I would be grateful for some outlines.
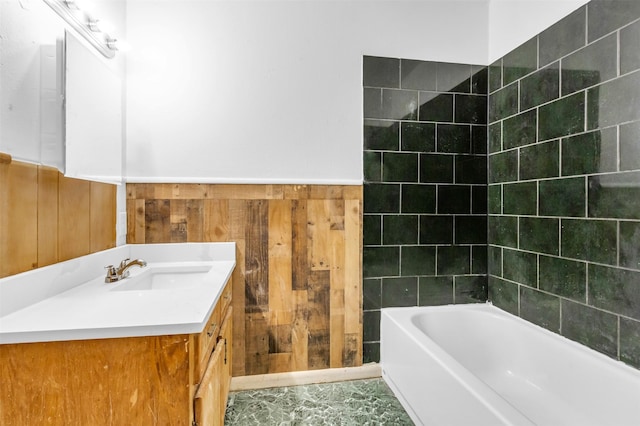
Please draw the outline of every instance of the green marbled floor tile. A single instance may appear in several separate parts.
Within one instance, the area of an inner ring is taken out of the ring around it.
[[[225,419],[225,425],[240,425],[244,426],[255,425],[279,425],[283,426],[306,425],[413,425],[413,423],[382,378],[344,382],[253,390],[230,393]]]

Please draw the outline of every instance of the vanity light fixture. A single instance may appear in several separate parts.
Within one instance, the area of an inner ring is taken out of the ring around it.
[[[100,29],[98,24],[98,20],[81,10],[75,0],[43,0],[48,5],[76,31],[81,35],[106,58],[113,58],[117,49],[116,39]]]

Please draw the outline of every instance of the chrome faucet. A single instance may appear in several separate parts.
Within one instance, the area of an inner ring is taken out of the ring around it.
[[[112,265],[106,266],[107,272],[105,279],[105,282],[108,283],[116,282],[120,280],[128,277],[130,273],[129,268],[133,266],[145,267],[147,264],[147,262],[141,259],[137,259],[132,261],[128,258],[121,262],[118,268],[116,268]]]

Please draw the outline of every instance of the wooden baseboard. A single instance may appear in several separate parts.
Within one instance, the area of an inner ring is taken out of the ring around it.
[[[381,376],[381,366],[377,363],[371,363],[358,367],[337,368],[317,370],[290,372],[248,376],[232,377],[230,391],[236,391],[302,385],[343,381],[376,378]]]

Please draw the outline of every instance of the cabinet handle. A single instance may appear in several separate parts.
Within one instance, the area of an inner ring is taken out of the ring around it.
[[[216,323],[212,323],[210,326],[208,332],[207,330],[207,335],[210,337],[212,337],[214,334],[216,327],[217,329],[217,325]]]
[[[227,339],[225,338],[221,340],[225,341],[224,342],[224,363],[226,366],[227,362]]]

